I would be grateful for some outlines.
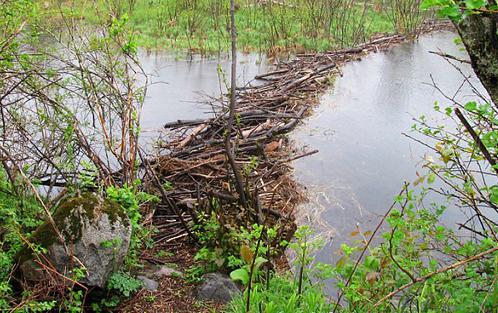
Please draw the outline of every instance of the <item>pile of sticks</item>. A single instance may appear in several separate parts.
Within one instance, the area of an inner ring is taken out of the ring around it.
[[[280,61],[273,71],[255,77],[259,84],[238,88],[236,99],[236,132],[230,134],[235,150],[237,163],[244,177],[247,195],[257,193],[259,212],[244,212],[246,220],[249,215],[255,222],[263,215],[270,215],[293,224],[293,210],[303,198],[299,187],[292,178],[292,169],[289,164],[293,160],[310,155],[319,151],[298,151],[290,144],[286,135],[305,117],[318,102],[320,96],[330,85],[331,78],[338,74],[340,66],[349,61],[358,59],[365,54],[386,49],[394,44],[402,42],[405,38],[399,34],[376,39],[355,48],[318,54],[301,54],[291,61]],[[168,242],[188,234],[184,226],[190,220],[195,221],[199,209],[212,205],[212,199],[216,198],[221,204],[222,209],[229,210],[239,199],[233,184],[233,175],[227,159],[224,143],[227,116],[228,97],[221,97],[210,102],[214,110],[214,116],[204,119],[174,121],[163,126],[173,133],[172,139],[151,162],[153,168],[162,183],[171,184],[175,188],[171,191],[167,191],[168,204],[156,211],[154,222],[160,231],[155,240]],[[173,226],[178,228],[174,231],[170,231]],[[176,211],[180,217],[171,213]]]

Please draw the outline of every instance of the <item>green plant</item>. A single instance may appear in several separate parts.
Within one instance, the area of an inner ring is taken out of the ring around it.
[[[305,281],[303,291],[300,296],[298,295],[297,285],[294,279],[287,275],[281,276],[277,275],[273,275],[267,283],[263,284],[259,283],[255,285],[251,293],[251,302],[250,312],[256,312],[279,313],[291,313],[295,312],[304,313],[312,312],[323,313],[327,313],[331,312],[331,306],[328,302],[323,290],[318,286]],[[229,313],[238,313],[247,312],[245,298],[243,297],[238,297],[231,302],[227,310]]]
[[[228,225],[221,225],[214,210],[209,217],[202,215],[198,216],[199,224],[194,225],[194,231],[198,238],[201,247],[195,256],[196,260],[205,262],[208,271],[214,271],[218,269],[224,269],[233,270],[250,265],[252,258],[256,250],[258,240],[262,235],[264,225],[254,224],[247,228],[241,227],[237,229]],[[267,242],[272,242],[276,239],[278,226],[274,226],[266,231]],[[266,258],[268,253],[271,248],[268,244],[262,244],[258,249],[258,257]],[[213,199],[213,204],[217,206],[217,201]]]
[[[493,247],[498,247],[498,241],[490,239],[479,241],[463,241],[451,230],[438,223],[445,210],[444,206],[433,204],[430,209],[421,207],[421,200],[426,196],[423,190],[418,196],[412,191],[408,191],[396,199],[399,208],[392,210],[386,219],[391,229],[382,234],[383,241],[377,247],[369,247],[364,239],[359,247],[354,248],[343,245],[344,256],[336,265],[335,271],[339,280],[337,284],[346,299],[345,305],[339,309],[345,312],[396,312],[410,310],[417,310],[423,312],[466,312],[491,311],[497,308],[498,299],[494,293],[498,264],[496,259],[498,253],[493,251]],[[354,251],[360,249],[368,249],[368,255],[359,262]],[[477,258],[478,262],[462,262],[454,264],[454,260],[472,260],[472,256],[478,255],[484,253],[482,258]],[[390,301],[395,294],[398,298],[394,301]]]
[[[202,281],[202,276],[206,273],[206,269],[205,266],[194,265],[187,268],[187,269],[185,273],[185,279],[187,283],[197,283]]]
[[[113,296],[109,296],[105,298],[100,300],[101,301],[91,303],[91,309],[95,312],[107,312],[112,309],[118,306],[122,299],[118,296],[114,295]]]
[[[106,190],[107,197],[121,206],[127,214],[130,220],[132,228],[132,233],[129,251],[125,263],[129,266],[135,266],[139,265],[138,259],[140,252],[143,247],[152,247],[152,242],[150,239],[150,230],[144,227],[141,223],[142,214],[140,210],[142,206],[148,203],[158,201],[157,197],[138,190],[140,182],[136,180],[134,186],[110,187]]]
[[[240,281],[243,285],[247,286],[249,282],[251,276],[254,277],[259,277],[260,273],[260,269],[268,260],[262,257],[257,257],[254,261],[254,266],[252,266],[252,257],[244,261],[247,263],[240,268],[233,270],[230,274],[231,279],[235,281]],[[252,269],[252,274],[250,273]]]
[[[57,304],[57,301],[53,300],[51,301],[31,301],[27,303],[27,304],[23,306],[23,309],[28,312],[49,312],[56,308]]]
[[[71,290],[68,297],[64,299],[64,310],[68,312],[75,313],[83,312],[83,300],[84,296],[83,291],[79,290],[78,291],[72,290]]]
[[[13,289],[11,283],[11,274],[16,262],[16,255],[22,248],[26,240],[29,240],[30,235],[43,221],[43,211],[34,197],[23,185],[14,186],[8,179],[6,173],[3,168],[0,168],[0,267],[0,310],[7,310],[11,307],[9,302],[13,295]],[[51,302],[44,302],[40,304],[40,311],[45,307],[47,311]],[[30,301],[26,306],[35,306],[36,301]],[[36,249],[35,244],[32,248]]]
[[[156,302],[156,296],[152,295],[147,295],[149,296],[145,296],[144,298],[146,302],[153,303],[155,300]]]
[[[113,290],[119,292],[122,296],[126,297],[130,297],[134,293],[141,289],[143,285],[141,281],[133,277],[126,273],[122,272],[118,272],[113,274],[110,278],[108,282],[108,289]]]
[[[498,10],[498,5],[494,4],[490,1],[486,0],[467,0],[463,1],[447,0],[423,0],[421,4],[422,9],[437,8],[439,16],[446,17],[457,21],[467,16],[473,14],[479,14],[483,13],[482,9],[485,8],[485,11],[492,12]]]
[[[300,269],[297,277],[292,277],[289,273],[284,275],[272,274],[268,273],[267,277],[262,277],[254,282],[251,289],[246,288],[243,296],[237,298],[229,305],[228,312],[315,312],[331,312],[331,306],[323,290],[323,281],[331,277],[332,273],[331,267],[318,263],[312,264],[314,259],[311,254],[318,248],[321,247],[321,240],[316,239],[312,241],[311,236],[312,233],[308,226],[301,226],[296,233],[296,241],[289,244],[297,256],[294,263]],[[231,276],[235,279],[240,280],[248,286],[250,276],[247,272],[247,267],[233,271]],[[257,261],[256,258],[253,270],[259,267],[255,264],[263,264],[266,260]]]
[[[335,0],[312,1],[306,0],[290,0],[284,5],[267,3],[263,4],[257,0],[250,0],[238,3],[238,8],[235,13],[239,30],[238,41],[244,51],[282,52],[307,50],[322,51],[354,45],[366,40],[374,33],[395,31],[388,10],[376,10],[370,2]],[[92,25],[101,22],[89,8],[98,10],[118,19],[124,17],[126,11],[130,25],[134,28],[137,44],[142,47],[156,49],[174,49],[179,51],[188,50],[195,53],[206,54],[227,51],[230,46],[229,21],[229,0],[207,0],[155,1],[152,6],[149,0],[137,0],[133,6],[133,10],[115,9],[107,4],[105,0],[99,0],[91,3],[81,2],[63,3],[62,8]],[[405,13],[417,16],[417,6]],[[55,19],[48,24],[55,24],[59,21]],[[408,20],[409,16],[402,14]],[[128,6],[118,6],[124,8]]]

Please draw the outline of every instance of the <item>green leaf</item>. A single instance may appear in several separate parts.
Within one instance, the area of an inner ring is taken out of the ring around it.
[[[495,185],[490,188],[490,201],[494,204],[498,204],[498,185]]]
[[[243,283],[241,284],[247,285],[249,281],[249,275],[248,271],[244,268],[240,268],[233,271],[230,274],[231,279],[235,281],[240,281]]]
[[[262,265],[268,261],[268,260],[262,257],[257,257],[254,264],[254,270],[258,270]]]
[[[428,184],[430,184],[434,183],[435,179],[436,179],[436,175],[434,173],[430,173],[428,176],[427,180]]]
[[[464,106],[467,111],[474,112],[477,110],[477,103],[473,101],[471,102],[469,102]]]
[[[472,10],[478,9],[486,5],[487,3],[487,1],[483,0],[465,0],[465,4],[467,8],[467,9]]]

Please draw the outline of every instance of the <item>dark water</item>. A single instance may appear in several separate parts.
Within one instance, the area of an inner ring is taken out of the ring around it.
[[[462,58],[467,56],[454,43],[455,33],[443,32],[423,37],[414,43],[406,43],[387,52],[369,55],[360,62],[351,63],[343,68],[343,77],[337,80],[333,89],[325,95],[315,113],[292,137],[301,145],[320,150],[319,154],[294,162],[296,178],[308,189],[310,201],[299,209],[300,222],[310,224],[326,237],[329,245],[318,254],[319,261],[330,262],[337,260],[340,243],[353,241],[351,233],[358,228],[362,231],[372,230],[391,204],[395,195],[401,190],[404,181],[413,182],[416,178],[416,172],[424,173],[419,164],[425,155],[430,155],[425,147],[402,135],[403,131],[409,134],[414,117],[425,116],[439,123],[446,123],[442,116],[433,110],[434,102],[439,101],[442,108],[451,104],[431,84],[431,76],[445,94],[452,96],[458,91],[457,99],[468,101],[475,97],[468,85],[460,89],[465,77],[442,58],[427,52],[440,50]],[[481,88],[468,65],[458,64],[464,75]],[[461,216],[461,212],[448,212],[444,218],[446,223],[451,223]]]

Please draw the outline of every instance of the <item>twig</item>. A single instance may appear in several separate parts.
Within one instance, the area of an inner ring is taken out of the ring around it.
[[[165,200],[178,218],[185,229],[188,235],[195,241],[197,241],[197,237],[191,231],[186,222],[173,201],[167,196],[166,192],[159,179],[155,173],[150,166],[148,162],[147,158],[144,158],[141,150],[139,150],[139,156],[144,163],[146,171],[150,176],[153,180],[154,183],[159,190],[162,196],[163,200]]]
[[[344,289],[347,288],[358,266],[376,234],[385,220],[388,216],[394,207],[397,202],[398,201],[394,201],[391,206],[386,212],[382,218],[379,222],[376,227],[362,251],[355,264],[343,288],[343,292],[342,290],[340,294],[334,307],[333,312],[337,312],[336,311],[344,294]],[[399,196],[401,196],[405,191],[408,187],[408,183],[405,183],[404,187],[402,189],[398,195]]]
[[[461,112],[459,108],[455,108],[455,113],[466,129],[470,134],[476,143],[479,149],[490,164],[496,173],[498,173],[498,169],[496,167],[496,161],[491,155],[484,144],[481,140],[479,136],[472,127]]]
[[[235,178],[235,185],[240,198],[241,204],[245,207],[247,207],[247,203],[244,184],[238,167],[236,163],[233,148],[231,142],[231,136],[235,120],[236,100],[236,81],[237,59],[237,39],[235,19],[235,0],[230,0],[230,7],[231,31],[231,55],[232,59],[231,68],[231,83],[230,92],[229,111],[229,115],[226,127],[225,144],[226,153]]]
[[[410,287],[417,283],[422,282],[438,274],[457,268],[466,264],[477,260],[482,258],[487,255],[498,251],[498,247],[495,247],[488,250],[463,260],[441,268],[436,271],[430,273],[421,277],[417,278],[411,282],[404,285],[392,292],[382,298],[373,305],[376,307],[397,294]]]
[[[471,64],[471,61],[459,58],[443,52],[439,51],[429,51],[429,53],[437,55],[447,59],[451,59],[459,62],[467,64]]]

